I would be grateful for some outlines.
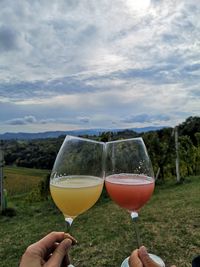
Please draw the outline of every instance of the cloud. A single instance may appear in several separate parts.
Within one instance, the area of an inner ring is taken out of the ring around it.
[[[3,24],[0,28],[0,50],[1,52],[13,50],[17,49],[19,47],[18,40],[18,35],[16,31],[12,28],[8,27],[4,25]]]
[[[56,123],[56,120],[54,119],[44,119],[40,120],[40,122],[41,124],[45,124]]]
[[[9,121],[10,127],[18,124],[24,127],[42,129],[62,127],[106,127],[114,123],[118,127],[134,125],[161,123],[165,122],[174,125],[187,116],[200,113],[199,85],[200,81],[199,33],[200,29],[199,17],[200,5],[196,0],[146,0],[146,6],[142,6],[142,2],[132,1],[113,0],[91,1],[87,0],[45,1],[19,1],[5,0],[0,2],[0,105],[3,111],[0,115],[0,122]],[[36,121],[25,119],[28,114],[32,114]]]
[[[80,92],[84,93],[96,91],[99,89],[95,88],[88,84],[80,81],[75,78],[71,77],[66,77],[68,78],[63,78],[46,81],[23,82],[13,83],[0,83],[0,93],[2,97],[7,97],[8,91],[9,93],[9,97],[11,101],[17,101],[21,100],[38,98],[42,99],[46,99],[47,95],[49,97],[57,96],[64,93],[64,94],[69,95],[76,93],[80,93]]]
[[[78,118],[80,122],[80,123],[87,124],[91,121],[90,120],[88,117],[78,117]]]
[[[7,121],[6,124],[15,125],[21,125],[32,124],[37,122],[36,118],[34,116],[28,115],[30,116],[26,116],[22,118],[18,118],[12,119]]]
[[[74,124],[72,125],[77,124],[77,125],[82,124],[88,124],[90,122],[90,118],[86,117],[73,116],[73,118],[66,117],[55,118],[53,118],[43,119],[37,122],[40,124],[47,124],[52,123],[69,124]]]
[[[27,123],[35,123],[36,122],[36,118],[35,117],[30,115],[31,116],[25,116],[24,119]]]
[[[157,115],[143,114],[137,114],[139,115],[134,115],[130,116],[127,118],[123,120],[123,122],[130,123],[136,123],[138,122],[143,123],[157,121],[163,121],[165,122],[170,120],[170,117],[168,115],[162,114]]]
[[[200,63],[195,63],[191,65],[187,65],[182,69],[186,72],[189,72],[200,71]]]

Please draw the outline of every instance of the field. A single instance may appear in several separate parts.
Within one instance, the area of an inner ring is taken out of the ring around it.
[[[150,201],[140,212],[139,227],[142,241],[149,251],[161,256],[165,262],[167,267],[174,263],[178,267],[187,267],[191,266],[191,261],[194,256],[200,253],[200,177],[189,177],[186,182],[180,185],[176,185],[174,180],[166,184],[157,186],[154,194]],[[77,267],[118,267],[123,259],[136,247],[135,236],[133,226],[130,218],[126,211],[122,210],[109,199],[104,192],[101,198],[96,205],[84,214],[75,219],[71,229],[71,234],[75,236],[80,244],[73,248],[70,253],[73,263]],[[9,198],[9,205],[15,208],[17,213],[15,217],[0,216],[0,262],[1,267],[18,266],[19,260],[26,247],[51,231],[65,231],[65,225],[63,216],[57,209],[49,196],[49,200],[41,201],[27,201],[26,197],[29,193],[24,194],[24,187],[21,196],[19,187],[16,183],[12,185],[12,190],[16,185],[18,188],[17,196],[13,195],[13,190]],[[33,170],[23,169],[15,169],[21,179],[25,179],[22,172],[25,172],[25,176],[29,177],[33,176]],[[43,171],[39,171],[34,177],[38,177],[38,181],[44,177]],[[34,178],[33,187],[37,185]],[[9,178],[7,172],[7,181]]]
[[[39,182],[50,172],[46,170],[43,170],[33,169],[14,167],[6,167],[4,170],[4,177],[5,175],[4,181],[5,187],[8,192],[9,195],[15,195],[24,193],[29,192],[34,188],[38,186]]]

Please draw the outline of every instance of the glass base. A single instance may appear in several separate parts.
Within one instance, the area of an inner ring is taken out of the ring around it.
[[[71,264],[69,265],[67,266],[69,267],[75,267],[75,266]]]
[[[165,267],[165,263],[163,261],[159,256],[149,253],[150,258],[155,262],[161,267]],[[123,262],[122,261],[121,267],[129,267],[129,262],[128,264],[129,258],[128,256]]]

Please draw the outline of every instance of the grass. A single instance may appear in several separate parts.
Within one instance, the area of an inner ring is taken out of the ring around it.
[[[140,211],[139,228],[142,241],[149,251],[162,257],[167,266],[174,264],[178,267],[187,267],[191,266],[191,261],[194,256],[200,253],[200,177],[191,177],[189,182],[179,185],[174,183],[158,186],[157,187],[153,196],[147,205]],[[73,264],[77,267],[95,266],[96,267],[118,267],[124,258],[136,247],[135,236],[132,222],[127,212],[120,208],[106,197],[102,197],[95,206],[85,213],[76,218],[71,228],[71,234],[78,238],[79,244],[70,251],[71,258],[73,259]],[[64,220],[62,215],[57,209],[51,200],[39,202],[28,203],[23,198],[19,198],[12,197],[11,202],[15,206],[17,213],[16,217],[11,217],[0,216],[0,257],[1,267],[18,266],[19,260],[22,254],[28,245],[36,241],[49,232],[54,231],[61,231],[65,230]]]
[[[34,188],[38,186],[39,182],[46,177],[49,172],[48,170],[31,169],[27,168],[11,167],[5,167],[4,172],[4,177],[5,175],[4,182],[4,186],[7,190],[9,195],[13,195],[20,194],[28,192]]]

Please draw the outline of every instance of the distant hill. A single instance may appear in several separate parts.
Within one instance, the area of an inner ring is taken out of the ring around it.
[[[62,135],[72,135],[76,136],[87,135],[94,135],[98,136],[99,135],[103,132],[118,132],[126,130],[124,129],[82,129],[82,130],[62,131],[52,131],[33,133],[27,133],[21,132],[15,133],[9,132],[2,134],[0,134],[0,140],[9,140],[13,139],[22,140],[41,139],[52,138],[56,138]],[[127,129],[139,133],[159,130],[165,127],[163,126],[159,127],[151,127],[135,128]]]

